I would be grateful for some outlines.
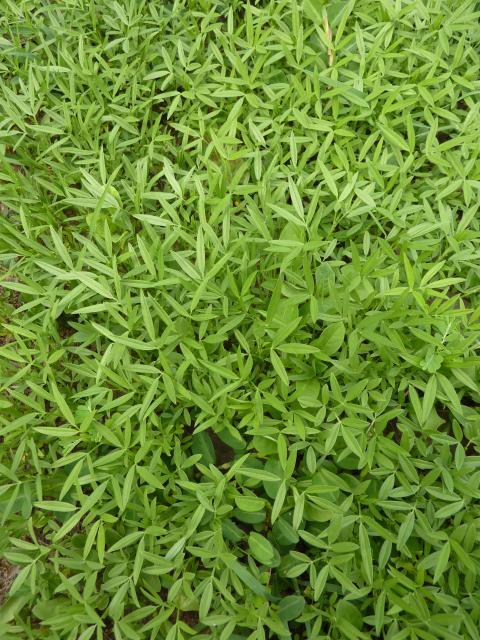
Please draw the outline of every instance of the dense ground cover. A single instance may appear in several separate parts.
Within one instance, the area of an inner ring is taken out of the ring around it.
[[[295,639],[480,639],[480,476],[479,350],[480,25],[476,2],[451,0],[354,0],[332,3],[246,2],[107,0],[3,0],[0,18],[0,320],[0,636],[2,640]]]

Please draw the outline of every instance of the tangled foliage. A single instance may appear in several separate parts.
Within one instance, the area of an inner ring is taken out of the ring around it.
[[[0,635],[3,640],[229,640],[368,640],[480,639],[480,465],[479,360],[480,14],[475,1],[443,0],[256,1],[3,0],[0,21],[0,289]]]

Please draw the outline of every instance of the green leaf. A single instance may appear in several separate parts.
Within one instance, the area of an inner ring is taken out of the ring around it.
[[[287,386],[289,385],[288,375],[284,366],[280,358],[276,352],[271,348],[270,354],[270,358],[274,369],[277,374],[282,382]]]
[[[199,616],[200,620],[204,620],[208,614],[211,606],[213,595],[213,585],[212,580],[208,580],[204,589],[200,600],[199,611]]]
[[[251,532],[248,539],[248,544],[251,551],[254,557],[260,562],[267,565],[273,560],[274,554],[274,550],[270,542],[266,538],[255,532]]]
[[[426,386],[423,399],[422,408],[422,422],[425,423],[433,407],[436,398],[437,384],[437,380],[435,376],[431,376]]]
[[[53,535],[53,541],[56,542],[63,538],[67,534],[78,524],[84,515],[90,511],[97,503],[104,494],[108,481],[107,479],[90,494],[77,512],[77,513],[70,517],[58,531]]]
[[[452,384],[448,378],[442,374],[438,372],[437,376],[443,391],[447,397],[448,401],[452,404],[453,408],[460,413],[462,413],[462,408],[457,394]]]
[[[286,497],[286,484],[284,480],[280,485],[273,504],[271,515],[271,519],[272,525],[280,514]]]
[[[450,555],[450,544],[448,540],[442,547],[438,555],[435,570],[433,581],[435,583],[437,583],[447,568]]]
[[[215,464],[216,460],[216,456],[214,447],[211,439],[207,432],[201,430],[201,432],[194,434],[192,438],[192,452],[195,454],[201,455],[204,464]]]
[[[68,422],[73,426],[77,426],[72,412],[67,403],[65,399],[59,390],[55,382],[53,382],[51,386],[52,392],[53,397],[61,412]]]
[[[255,594],[261,596],[267,596],[267,589],[243,566],[236,560],[225,556],[224,561],[227,567],[238,576],[243,583]]]
[[[141,532],[133,532],[128,534],[122,538],[113,545],[108,549],[108,553],[112,553],[119,550],[127,547],[138,541],[144,534]]]
[[[76,510],[75,506],[69,503],[59,501],[51,500],[45,500],[43,501],[34,502],[33,506],[39,509],[57,512],[70,512]]]
[[[284,343],[275,348],[285,353],[301,355],[309,354],[318,352],[318,348],[310,345],[306,345],[299,343],[292,343],[288,344]]]
[[[246,476],[251,479],[277,483],[280,482],[280,478],[276,475],[267,471],[259,469],[253,468],[241,467],[236,472],[237,475],[242,475]]]
[[[362,564],[368,584],[372,585],[374,575],[372,555],[371,547],[368,533],[366,527],[360,523],[359,528],[359,539],[360,551],[362,560]]]
[[[345,329],[343,323],[333,323],[326,328],[322,333],[319,339],[315,340],[315,346],[319,348],[326,355],[330,356],[337,352],[341,347],[345,338]]]
[[[249,512],[255,512],[263,510],[265,506],[265,500],[252,496],[235,496],[235,502],[238,508],[244,511]]]
[[[184,536],[178,540],[172,545],[168,551],[165,556],[165,560],[172,560],[178,556],[182,552],[185,545],[187,538]]]
[[[325,588],[328,579],[329,573],[329,566],[325,565],[320,571],[317,576],[315,581],[314,588],[314,600],[317,601],[319,600]]]
[[[415,522],[415,515],[414,511],[410,511],[405,517],[398,531],[397,540],[397,547],[402,549],[406,545],[413,531],[414,526]]]
[[[281,620],[287,622],[294,620],[301,616],[304,610],[306,604],[305,600],[302,596],[290,595],[282,598],[278,605],[278,613]]]
[[[409,152],[409,147],[405,140],[395,131],[391,128],[385,124],[378,123],[378,127],[382,134],[385,140],[393,146],[399,149],[404,151]]]
[[[435,518],[444,518],[442,519],[448,518],[454,515],[464,508],[465,505],[463,499],[462,501],[454,502],[443,507],[435,511]]]

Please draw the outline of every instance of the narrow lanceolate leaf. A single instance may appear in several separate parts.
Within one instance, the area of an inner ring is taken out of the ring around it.
[[[454,515],[464,508],[464,501],[462,500],[460,501],[456,501],[452,503],[446,505],[442,507],[435,512],[435,518],[448,518]]]
[[[336,183],[333,175],[329,168],[321,161],[319,161],[319,165],[324,178],[327,185],[330,190],[335,197],[338,197],[338,191]]]
[[[166,560],[172,560],[179,555],[182,551],[185,545],[187,539],[185,535],[172,545],[166,554],[165,557]]]
[[[389,126],[384,124],[379,123],[378,127],[382,134],[385,140],[394,147],[407,152],[409,151],[408,145],[401,135]]]
[[[414,526],[415,522],[415,515],[414,511],[410,511],[405,517],[398,531],[397,542],[397,546],[400,548],[404,547],[407,543],[413,531]]]
[[[426,386],[423,399],[422,408],[422,419],[423,423],[425,423],[434,405],[436,397],[437,384],[437,380],[435,376],[431,376]]]
[[[159,216],[150,214],[136,214],[134,217],[142,222],[144,222],[154,226],[165,227],[169,226],[173,223],[169,220]]]
[[[201,597],[200,601],[199,612],[199,616],[200,620],[204,620],[208,614],[211,606],[213,594],[213,584],[211,580],[209,580],[206,585]]]
[[[460,401],[453,385],[451,381],[443,374],[439,373],[438,378],[441,387],[449,402],[450,402],[454,409],[461,413],[462,409]]]
[[[272,365],[276,373],[280,379],[284,384],[288,386],[289,382],[288,375],[280,357],[278,355],[272,348],[270,352],[270,357]]]
[[[52,394],[58,407],[63,415],[66,419],[71,425],[76,426],[76,422],[73,414],[66,400],[58,388],[55,382],[52,382],[51,388]]]
[[[264,585],[259,582],[244,566],[237,561],[229,557],[224,559],[226,566],[254,593],[260,596],[264,596],[267,594],[267,590]]]
[[[250,468],[245,467],[237,469],[236,473],[239,475],[245,476],[250,479],[267,481],[268,482],[280,482],[280,478],[273,473],[255,468]]]
[[[283,506],[286,496],[286,483],[282,482],[279,487],[273,504],[271,516],[272,525],[279,516]]]
[[[289,177],[288,182],[291,199],[296,215],[302,220],[304,220],[304,209],[302,200],[297,186],[290,176]]]
[[[325,565],[318,574],[314,584],[314,600],[317,601],[319,600],[325,588],[329,574],[329,566]]]
[[[131,545],[138,541],[142,536],[142,532],[133,532],[128,534],[122,538],[109,548],[107,552],[112,553],[115,551],[122,549]]]
[[[140,293],[141,297],[141,304],[142,314],[146,329],[149,337],[153,342],[157,337],[153,319],[148,300],[142,290]]]
[[[64,502],[52,500],[45,500],[41,501],[35,502],[34,501],[33,506],[39,509],[50,511],[63,512],[68,512],[75,511],[76,507],[72,504]]]
[[[202,365],[213,373],[217,374],[221,377],[227,379],[236,379],[237,375],[231,370],[224,366],[204,360],[199,361]]]
[[[362,560],[362,564],[365,574],[367,581],[370,585],[373,583],[373,563],[372,554],[369,536],[366,528],[363,524],[359,524],[359,539],[360,551]]]
[[[437,561],[435,566],[434,577],[434,582],[437,583],[447,568],[450,555],[450,543],[448,540],[442,547],[438,555]]]
[[[94,507],[104,494],[108,481],[105,481],[100,485],[90,494],[77,512],[67,520],[63,526],[57,531],[53,537],[53,541],[59,541],[73,529],[78,524],[85,514],[89,512]]]
[[[79,282],[92,291],[100,295],[101,297],[113,300],[114,296],[108,288],[102,284],[94,277],[90,274],[83,272],[72,272],[72,276],[78,280]]]
[[[132,490],[135,474],[135,466],[132,466],[126,475],[123,487],[122,494],[122,505],[124,510],[126,509],[131,496]]]
[[[133,579],[135,584],[137,584],[141,574],[145,559],[145,539],[146,538],[142,537],[137,546],[137,551],[136,549],[133,571]]]

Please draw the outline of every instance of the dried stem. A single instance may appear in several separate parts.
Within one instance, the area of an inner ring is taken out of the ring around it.
[[[323,24],[326,36],[329,44],[332,44],[333,37],[333,33],[331,28],[329,24],[328,17],[326,14],[323,19]],[[327,51],[328,66],[333,66],[334,60],[334,55],[333,48],[329,47]]]

